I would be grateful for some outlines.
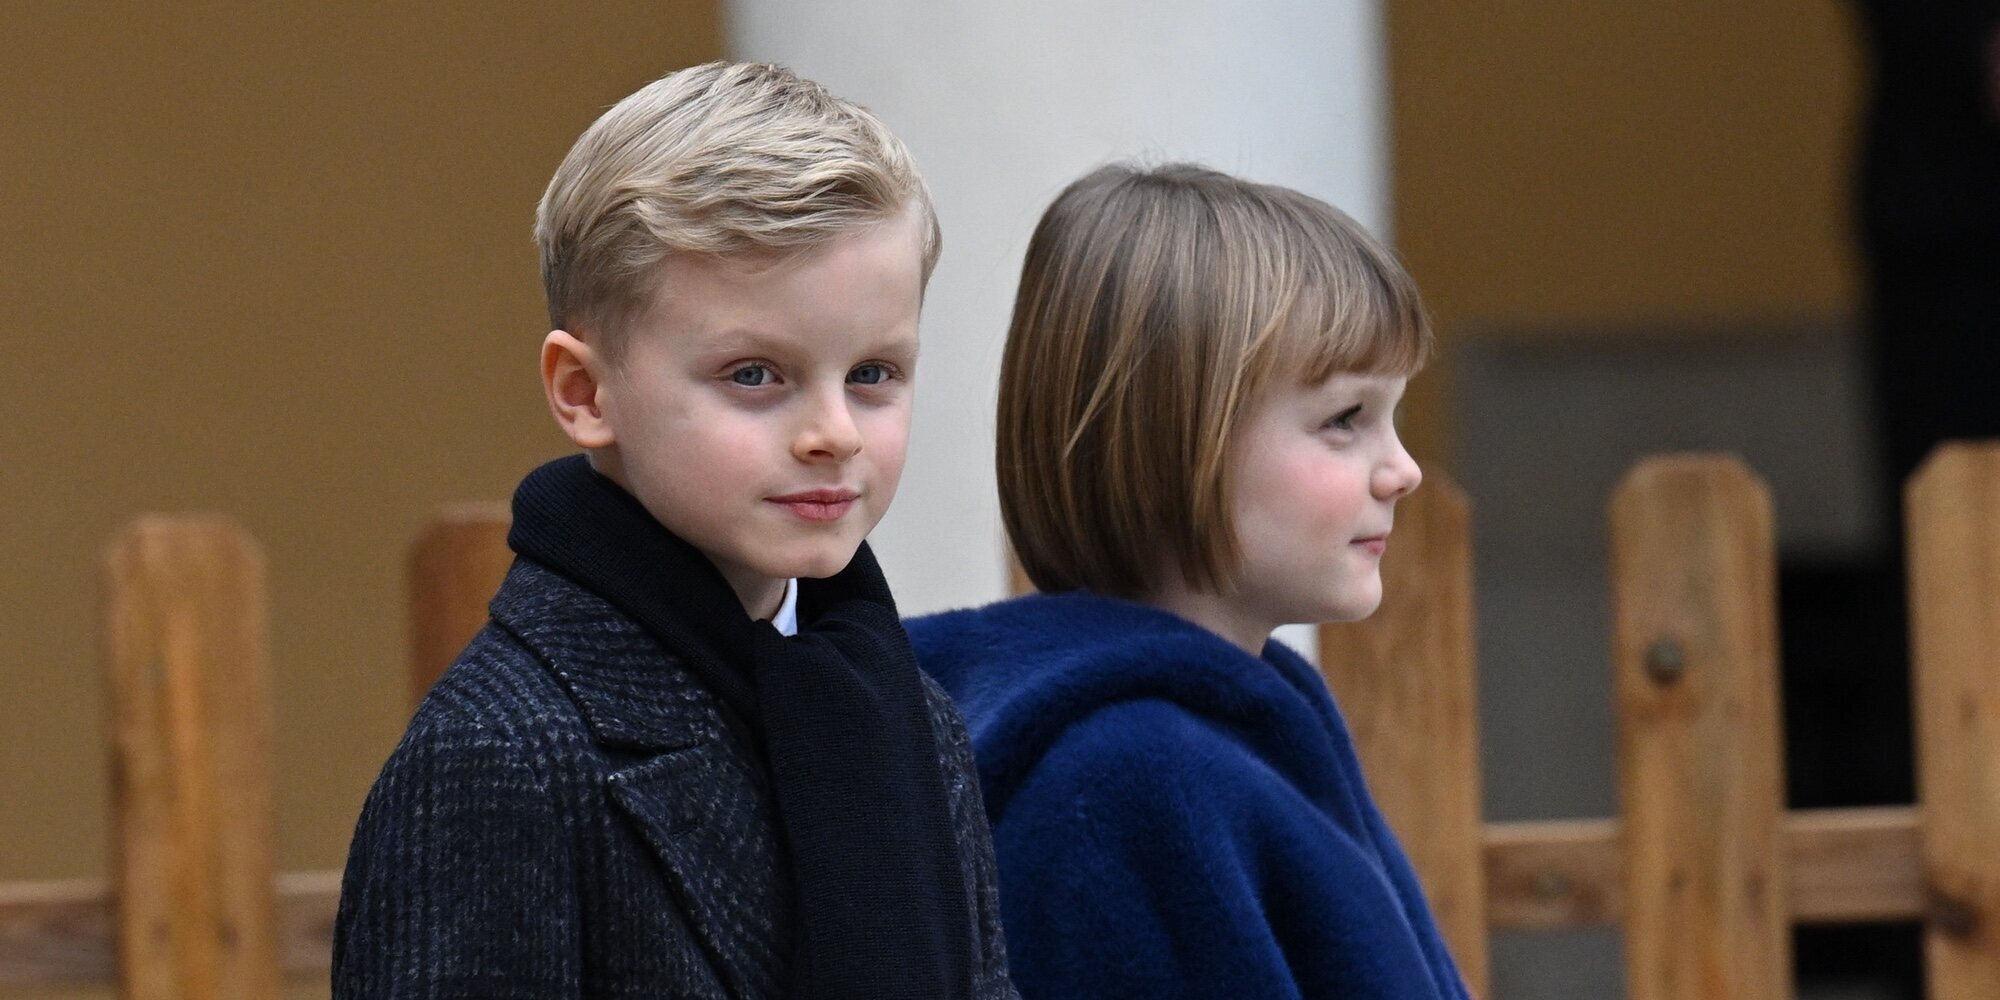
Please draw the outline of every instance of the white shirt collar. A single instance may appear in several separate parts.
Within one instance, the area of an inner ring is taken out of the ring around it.
[[[796,578],[787,580],[785,594],[778,609],[771,619],[772,625],[782,636],[795,636],[798,631],[797,598],[798,594],[798,584]]]

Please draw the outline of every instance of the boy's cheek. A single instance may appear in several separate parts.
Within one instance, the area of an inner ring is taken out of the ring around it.
[[[900,468],[907,450],[911,422],[908,409],[899,412],[887,412],[875,414],[867,424],[864,433],[865,451],[872,451],[877,457],[877,466]]]
[[[877,488],[883,492],[882,502],[877,506],[886,508],[897,490],[905,465],[906,453],[899,447],[893,454],[879,456],[877,463]]]
[[[789,438],[777,429],[742,419],[739,415],[723,412],[689,421],[683,430],[672,435],[672,443],[692,446],[685,448],[690,458],[710,467],[710,471],[723,474],[758,460],[768,452],[788,446]]]

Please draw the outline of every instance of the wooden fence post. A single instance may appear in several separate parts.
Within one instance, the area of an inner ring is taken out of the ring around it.
[[[505,542],[512,516],[504,503],[452,503],[440,509],[413,545],[409,557],[411,702],[418,702],[468,642],[488,620],[487,607],[512,562],[513,555]]]
[[[2000,445],[1949,444],[1937,450],[1913,478],[1907,492],[1911,619],[1922,849],[1926,895],[1926,955],[1932,1000],[1989,1000],[2000,995]]]
[[[1631,1000],[1777,1000],[1791,994],[1791,957],[1782,819],[1784,810],[1779,729],[1774,549],[1769,495],[1755,475],[1732,457],[1674,456],[1643,461],[1622,481],[1609,505],[1626,909],[1627,975]]]
[[[112,751],[113,884],[121,996],[128,1000],[265,1000],[278,994],[271,749],[272,721],[264,567],[260,549],[234,522],[216,516],[140,517],[113,540],[106,553],[104,644]]]
[[[1373,794],[1417,870],[1440,927],[1467,982],[1477,996],[1488,995],[1488,937],[1478,754],[1476,685],[1473,644],[1469,507],[1461,490],[1442,475],[1432,475],[1419,491],[1400,502],[1390,548],[1383,560],[1384,599],[1378,612],[1361,622],[1324,625],[1319,631],[1320,664],[1350,726]]]

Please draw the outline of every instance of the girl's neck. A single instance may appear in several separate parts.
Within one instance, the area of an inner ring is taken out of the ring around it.
[[[1253,656],[1260,656],[1264,646],[1278,623],[1264,622],[1246,613],[1245,609],[1227,597],[1209,592],[1194,590],[1177,581],[1151,593],[1137,596],[1139,602],[1166,611],[1208,630]]]

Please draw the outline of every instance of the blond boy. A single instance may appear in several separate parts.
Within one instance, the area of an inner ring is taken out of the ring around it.
[[[336,997],[1011,997],[998,922],[991,847],[962,724],[943,694],[919,672],[865,538],[892,499],[905,455],[922,294],[940,245],[930,198],[906,150],[871,114],[776,66],[714,63],[673,73],[619,102],[582,135],[549,184],[535,223],[551,319],[539,366],[554,419],[583,452],[533,471],[516,492],[510,543],[520,557],[491,605],[492,619],[430,693],[369,796],[350,853],[335,940]]]

